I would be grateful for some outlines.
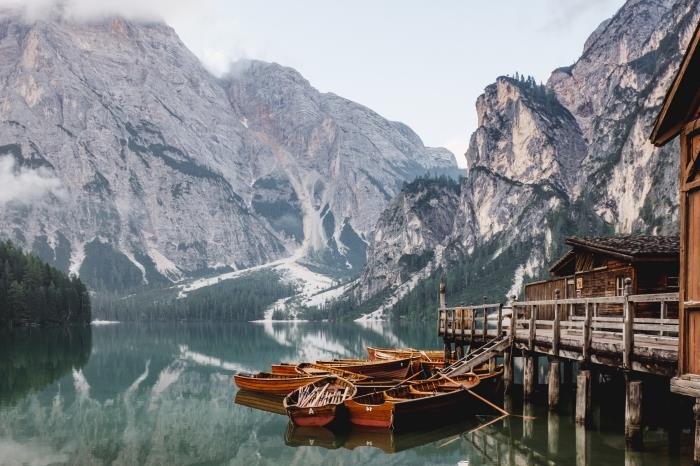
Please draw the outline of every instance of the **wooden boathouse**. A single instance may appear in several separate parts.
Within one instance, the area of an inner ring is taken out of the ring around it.
[[[671,382],[671,391],[696,398],[694,410],[696,422],[694,461],[700,464],[700,23],[696,30],[675,77],[665,97],[659,114],[655,122],[650,139],[657,146],[663,146],[678,136],[680,148],[679,161],[680,277],[679,339],[678,374]]]
[[[572,248],[549,268],[551,278],[543,281],[526,284],[524,288],[524,301],[547,300],[555,299],[555,291],[559,290],[562,298],[585,298],[623,296],[625,289],[625,278],[631,278],[631,294],[642,294],[677,292],[679,280],[679,236],[626,236],[596,237],[570,237],[565,242]],[[598,315],[622,315],[623,307],[613,304],[598,307]],[[639,304],[636,309],[636,317],[653,316],[657,310],[652,307]],[[677,318],[678,307],[674,303],[665,308],[660,318],[670,317]],[[552,316],[553,308],[540,307],[539,312],[540,317]]]

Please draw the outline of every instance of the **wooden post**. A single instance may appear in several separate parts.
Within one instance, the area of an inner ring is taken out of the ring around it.
[[[591,372],[588,370],[581,370],[577,376],[576,401],[576,408],[575,419],[577,424],[582,425],[587,425],[590,412],[590,390]]]
[[[549,361],[548,386],[548,404],[550,410],[554,410],[559,406],[560,392],[560,360],[555,357],[551,357]]]
[[[507,394],[511,393],[512,388],[514,379],[513,363],[512,350],[512,346],[504,351],[504,372],[503,376],[504,384],[504,392]]]
[[[531,400],[533,397],[537,380],[536,355],[529,352],[524,355],[523,393],[524,400]]]
[[[489,369],[489,373],[491,374],[495,373],[496,369],[496,357],[493,357],[489,359],[488,363],[489,363],[488,367]]]
[[[625,438],[627,446],[633,449],[640,449],[642,442],[642,426],[641,422],[642,396],[642,382],[638,380],[631,380],[630,376],[626,374],[625,420]]]
[[[497,338],[501,336],[502,332],[502,307],[504,306],[500,302],[498,307],[497,314],[497,329],[496,336]]]
[[[590,353],[592,337],[591,326],[592,319],[591,314],[590,303],[586,302],[585,305],[585,317],[583,325],[583,332],[582,351],[584,364],[585,363],[589,362],[591,354]],[[597,303],[593,303],[594,308],[597,307]]]
[[[666,319],[667,313],[667,309],[668,305],[667,301],[663,300],[662,300],[660,304],[660,318],[662,321],[662,329],[665,324],[664,320]],[[659,335],[662,336],[664,335],[664,331],[660,329]]]
[[[439,286],[439,303],[440,309],[444,309],[446,306],[446,286],[443,280],[441,279]]]
[[[456,342],[455,345],[455,359],[459,360],[463,358],[464,356],[464,347],[463,342]]]
[[[559,426],[560,422],[559,415],[555,413],[550,412],[548,416],[548,425],[547,448],[549,455],[556,456],[558,452],[559,436]]]
[[[587,441],[587,433],[584,425],[577,424],[575,429],[576,459],[576,466],[588,466],[589,464],[588,460]]]
[[[535,420],[534,411],[534,405],[531,403],[525,403],[523,406],[523,438],[526,440],[533,440],[534,436],[534,418]]]
[[[693,410],[695,418],[695,426],[694,449],[694,462],[696,465],[700,464],[700,398],[696,398]]]
[[[634,320],[634,306],[629,300],[629,295],[631,291],[631,280],[628,276],[625,280],[623,311],[623,317],[624,321],[623,334],[624,351],[623,356],[623,369],[631,369],[631,362],[634,343],[634,334],[633,330]]]
[[[516,297],[514,294],[512,298],[511,311],[511,319],[510,323],[509,334],[511,338],[511,345],[513,345],[517,334],[517,309],[515,305]]]
[[[475,315],[476,311],[473,307],[470,310],[470,345],[473,345],[475,334],[475,329],[476,319]]]
[[[447,339],[444,339],[444,361],[445,367],[449,365],[449,361],[452,359],[452,355],[451,344]]]
[[[536,336],[536,322],[537,307],[538,306],[534,305],[530,307],[529,331],[529,336],[528,347],[530,351],[534,351],[534,343]]]
[[[553,328],[552,351],[552,355],[558,356],[559,352],[560,339],[560,335],[561,305],[557,302],[560,298],[560,290],[556,288],[555,293],[554,316]]]
[[[487,339],[488,327],[488,323],[487,319],[488,315],[487,307],[483,307],[483,340],[486,341]],[[483,304],[485,305],[487,302],[487,298],[485,295],[483,298]]]

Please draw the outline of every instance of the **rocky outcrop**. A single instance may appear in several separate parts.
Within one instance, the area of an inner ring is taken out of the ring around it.
[[[440,245],[445,248],[444,260],[433,267],[448,265],[450,258],[466,263],[473,276],[469,286],[475,289],[497,282],[498,299],[519,291],[524,281],[546,273],[546,266],[559,254],[565,235],[620,232],[657,234],[677,232],[677,156],[673,145],[657,150],[648,142],[648,135],[661,102],[700,17],[700,3],[696,0],[630,0],[611,18],[603,22],[586,42],[581,58],[571,66],[555,69],[546,85],[539,85],[529,78],[500,77],[477,99],[478,127],[472,136],[466,156],[469,168],[461,187],[460,201],[451,233]],[[357,288],[365,290],[396,290],[395,280],[370,280],[365,273]],[[372,242],[370,251],[379,257],[402,246],[398,234],[390,248]],[[478,270],[497,267],[486,282]],[[363,299],[371,298],[371,293],[363,293]],[[383,244],[392,243],[382,236]]]
[[[386,120],[367,108],[331,94],[321,94],[293,69],[260,62],[243,62],[225,79],[214,78],[182,43],[172,29],[164,24],[129,21],[120,18],[80,23],[57,16],[29,21],[10,11],[0,17],[0,75],[5,83],[0,90],[0,153],[15,159],[12,176],[22,170],[58,185],[61,189],[48,189],[40,199],[31,195],[6,201],[0,210],[0,234],[37,253],[57,267],[80,274],[93,289],[126,290],[148,283],[167,283],[214,268],[242,269],[294,254],[312,261],[322,258],[336,268],[356,270],[364,263],[365,240],[384,207],[403,182],[433,168],[457,168],[445,152],[424,147],[419,138],[406,126]]]

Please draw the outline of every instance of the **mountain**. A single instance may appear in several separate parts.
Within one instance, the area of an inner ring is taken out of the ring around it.
[[[315,264],[344,274],[357,272],[365,262],[366,239],[384,207],[406,181],[426,172],[443,173],[457,169],[453,156],[445,150],[425,147],[419,137],[404,124],[388,121],[367,108],[337,96],[318,92],[297,71],[274,64],[252,61],[239,62],[227,77],[213,77],[179,39],[174,30],[165,24],[115,18],[83,22],[66,19],[57,13],[31,22],[18,13],[6,10],[0,18],[0,145],[5,176],[26,187],[20,196],[0,200],[0,236],[31,250],[61,270],[78,273],[91,289],[122,293],[144,286],[163,286],[208,273],[240,270],[284,259]]]
[[[435,303],[438,275],[448,274],[448,299],[475,302],[485,295],[496,301],[520,292],[523,282],[546,275],[548,265],[562,253],[564,237],[573,234],[645,233],[668,234],[678,230],[677,169],[676,146],[655,149],[648,140],[653,120],[700,17],[700,3],[696,0],[628,0],[613,17],[603,22],[586,41],[581,57],[572,65],[554,70],[546,84],[537,84],[533,78],[501,76],[477,100],[478,129],[472,134],[466,156],[469,170],[461,185],[459,205],[452,220],[441,218],[442,228],[449,224],[452,232],[437,246],[413,249],[418,256],[443,247],[442,261],[427,262],[423,270],[405,274],[404,282],[385,277],[368,266],[353,290],[353,296],[364,302],[381,295],[400,314],[422,313],[428,317]],[[389,229],[379,222],[369,249],[368,264],[395,259],[397,252],[414,244],[396,232],[417,220],[406,214]],[[426,216],[417,219],[430,232],[436,228]],[[445,193],[437,189],[435,199]]]

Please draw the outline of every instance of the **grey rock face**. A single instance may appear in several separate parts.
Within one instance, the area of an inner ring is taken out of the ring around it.
[[[285,257],[303,245],[305,253],[327,249],[333,237],[344,267],[346,251],[339,236],[345,225],[361,236],[366,235],[402,181],[433,167],[454,168],[456,163],[442,152],[426,148],[408,127],[385,120],[366,108],[331,94],[320,94],[294,70],[260,62],[241,64],[235,74],[221,81],[210,74],[167,25],[114,19],[80,24],[57,17],[30,22],[5,11],[0,20],[0,74],[4,83],[0,91],[0,153],[14,157],[21,168],[43,167],[61,183],[62,195],[50,194],[38,202],[13,201],[0,208],[0,234],[42,254],[47,259],[78,274],[87,260],[90,272],[87,282],[96,287],[113,288],[115,275],[133,277],[115,287],[128,288],[154,280],[176,280],[193,272],[224,265],[239,269]],[[322,217],[333,214],[335,227],[325,232]]]
[[[648,141],[648,135],[661,102],[700,17],[700,3],[696,0],[630,0],[611,18],[602,23],[586,42],[581,58],[571,66],[555,70],[545,86],[505,77],[498,78],[477,100],[478,128],[471,137],[467,157],[470,170],[462,185],[459,207],[453,223],[453,232],[440,245],[446,248],[444,256],[470,262],[476,270],[504,256],[509,258],[510,267],[502,272],[507,279],[502,291],[508,295],[519,291],[523,281],[544,273],[548,264],[559,254],[564,236],[577,233],[641,232],[655,234],[677,232],[677,149],[673,145],[657,150]],[[369,246],[373,256],[382,257],[392,250],[401,248],[403,239],[397,233],[393,242],[379,231],[383,226],[379,223],[375,235],[383,240]],[[370,279],[365,272],[358,288],[368,290],[396,289],[396,282],[390,277],[379,283],[380,274]],[[368,263],[373,264],[377,259],[369,256]],[[424,221],[425,228],[435,228]]]
[[[460,196],[460,188],[458,182],[419,179],[407,185],[392,201],[379,218],[367,253],[368,261],[359,280],[360,285],[354,291],[360,300],[374,295],[389,287],[398,287],[413,275],[431,264],[441,261],[442,250],[453,230],[454,212],[459,208]]]

